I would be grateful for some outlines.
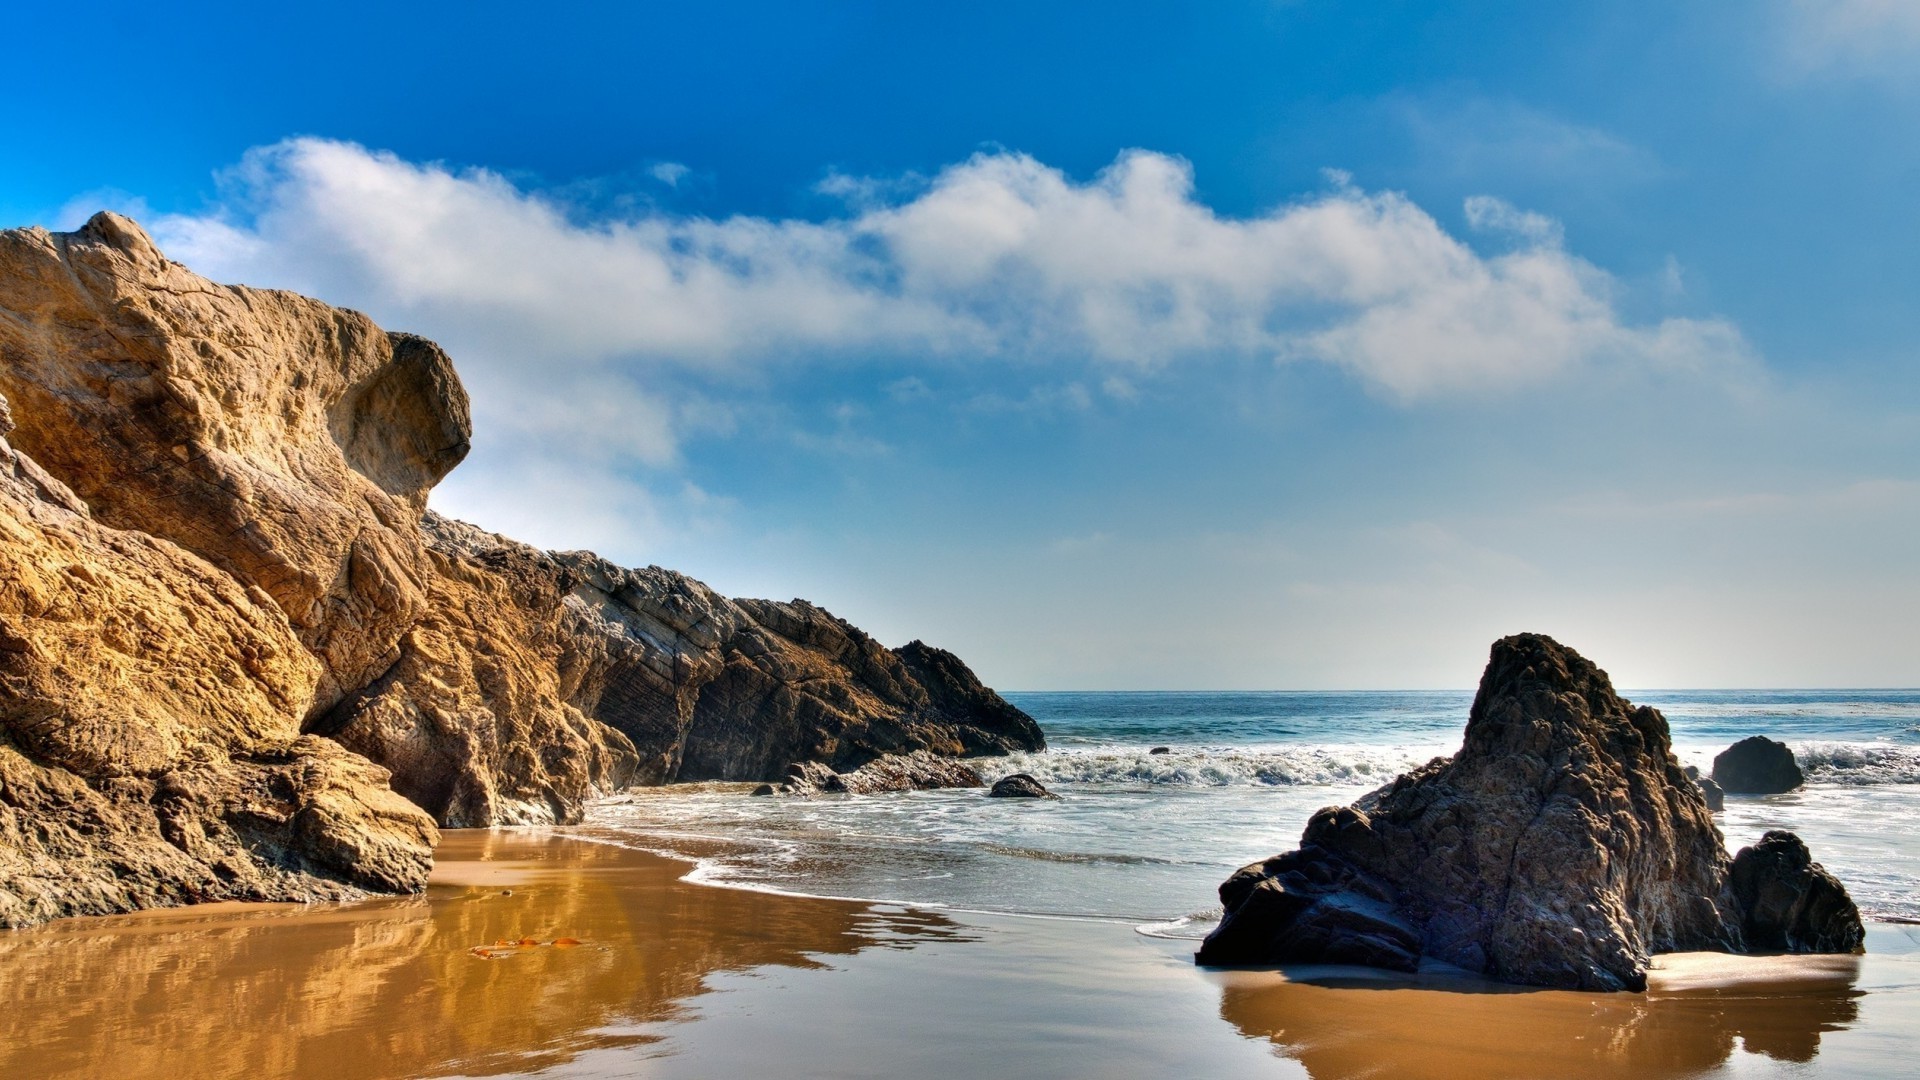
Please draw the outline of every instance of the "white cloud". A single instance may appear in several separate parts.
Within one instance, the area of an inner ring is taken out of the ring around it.
[[[1670,330],[1622,325],[1607,298],[1608,276],[1561,249],[1554,222],[1481,197],[1468,205],[1475,224],[1517,231],[1522,250],[1483,258],[1403,196],[1346,187],[1248,219],[1225,219],[1194,199],[1189,166],[1169,156],[1135,150],[1085,184],[1020,153],[983,154],[942,171],[919,195],[825,222],[739,217],[716,220],[655,211],[632,219],[580,225],[561,208],[488,172],[416,164],[349,144],[302,138],[251,153],[238,173],[233,207],[207,216],[161,218],[155,229],[175,255],[215,276],[307,288],[418,326],[484,331],[494,352],[531,358],[709,367],[810,354],[881,349],[981,356],[1047,355],[1151,366],[1206,353],[1263,353],[1334,361],[1401,396],[1542,374],[1584,360],[1646,352]],[[1395,337],[1372,334],[1386,321],[1404,328]]]
[[[1527,382],[1590,364],[1704,368],[1744,358],[1741,336],[1726,322],[1677,319],[1632,326],[1615,311],[1611,276],[1564,250],[1557,223],[1488,198],[1469,201],[1469,221],[1511,237],[1510,251],[1482,255],[1401,194],[1362,192],[1340,177],[1323,193],[1249,218],[1223,218],[1195,198],[1190,167],[1177,157],[1131,150],[1087,183],[1017,152],[982,153],[916,183],[833,178],[822,187],[847,196],[847,213],[831,220],[695,217],[656,208],[584,222],[565,205],[487,171],[416,163],[352,144],[303,137],[253,151],[227,178],[225,203],[202,215],[161,217],[149,223],[168,253],[213,278],[299,289],[438,339],[454,354],[476,400],[477,454],[536,476],[548,468],[584,468],[615,483],[634,468],[672,466],[679,441],[711,411],[664,388],[695,379],[879,353],[962,361],[1041,360],[1107,368],[1081,377],[1118,395],[1126,374],[1223,355],[1332,362],[1395,400]]]

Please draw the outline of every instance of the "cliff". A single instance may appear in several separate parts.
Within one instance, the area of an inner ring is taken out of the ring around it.
[[[168,260],[132,221],[103,212],[76,232],[0,231],[0,544],[0,925],[210,898],[312,898],[420,888],[429,865],[435,820],[453,826],[578,819],[584,799],[614,786],[688,779],[779,779],[790,762],[821,761],[845,769],[890,752],[995,753],[1040,746],[1038,727],[977,681],[954,656],[917,644],[892,651],[812,604],[730,600],[677,573],[619,568],[586,553],[538,551],[427,512],[428,491],[467,454],[469,405],[448,356],[427,340],[382,330],[364,316],[286,292],[217,285]]]

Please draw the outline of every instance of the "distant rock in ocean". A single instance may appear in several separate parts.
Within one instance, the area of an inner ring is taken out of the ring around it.
[[[1778,794],[1794,790],[1804,785],[1804,776],[1790,748],[1784,744],[1761,736],[1753,736],[1739,741],[1714,758],[1711,777],[1725,792],[1737,794]]]
[[[1058,798],[1031,775],[1024,773],[1015,773],[1000,779],[994,783],[988,793],[989,797],[1006,798]]]
[[[731,600],[671,570],[621,568],[584,552],[542,552],[426,511],[428,492],[468,453],[469,403],[448,356],[432,343],[294,293],[218,285],[167,259],[133,221],[103,212],[76,231],[0,230],[0,926],[206,900],[316,900],[423,887],[440,826],[576,821],[593,794],[630,784],[699,779],[775,781],[797,760],[849,771],[885,755],[988,755],[1043,746],[1036,724],[979,682],[956,656],[917,642],[893,650],[806,601]]]
[[[1203,965],[1354,963],[1410,972],[1428,958],[1514,983],[1585,990],[1644,990],[1649,957],[1668,951],[1784,948],[1799,951],[1849,951],[1863,939],[1859,915],[1840,884],[1818,867],[1792,834],[1774,834],[1730,861],[1701,792],[1673,758],[1666,721],[1656,710],[1621,700],[1604,673],[1578,654],[1542,635],[1524,634],[1497,641],[1470,713],[1462,750],[1451,759],[1436,759],[1345,807],[1322,809],[1308,822],[1299,849],[1241,869],[1219,888],[1226,915],[1196,956]]]

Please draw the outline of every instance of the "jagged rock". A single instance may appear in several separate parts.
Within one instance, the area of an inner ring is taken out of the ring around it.
[[[1429,958],[1509,982],[1589,990],[1644,989],[1649,955],[1679,950],[1740,950],[1745,909],[1729,882],[1731,865],[1701,793],[1672,756],[1666,720],[1656,711],[1618,698],[1603,672],[1571,650],[1541,635],[1523,634],[1497,641],[1471,710],[1462,750],[1451,759],[1436,759],[1346,807],[1322,809],[1309,820],[1299,849],[1244,868],[1220,887],[1226,916],[1196,956],[1205,964],[1356,963],[1410,971]]]
[[[270,597],[320,664],[319,679],[304,706],[317,713],[390,666],[398,639],[427,609],[425,546],[417,527],[429,488],[465,456],[468,446],[468,402],[444,353],[421,338],[384,332],[365,316],[285,292],[217,285],[165,258],[136,224],[104,212],[73,234],[30,228],[0,232],[0,390],[12,400],[17,426],[12,443],[81,498],[99,523],[172,541]]]
[[[1698,767],[1690,765],[1685,768],[1685,775],[1699,787],[1710,811],[1718,813],[1724,811],[1724,791],[1714,780],[1702,774]]]
[[[1765,833],[1758,844],[1742,849],[1733,860],[1730,882],[1741,912],[1741,925],[1749,948],[1801,953],[1852,952],[1861,946],[1865,934],[1856,908],[1840,882],[1813,859],[1803,841],[1791,832],[1775,830]]]
[[[991,797],[1008,798],[1058,798],[1031,775],[1023,773],[1015,773],[1002,778],[995,782],[987,794]]]
[[[1034,722],[988,689],[953,655],[917,642],[892,651],[814,604],[727,599],[695,580],[657,567],[625,569],[585,552],[545,552],[429,512],[423,525],[436,575],[428,581],[434,601],[418,629],[401,642],[401,659],[388,675],[338,706],[318,727],[394,771],[394,786],[449,822],[481,824],[503,820],[576,820],[590,791],[616,785],[694,780],[781,781],[790,762],[815,762],[829,774],[848,772],[889,754],[981,755],[1040,748],[1045,742]],[[542,752],[510,759],[512,748],[531,745]]]
[[[786,794],[863,794],[947,788],[984,786],[984,780],[971,766],[962,761],[920,750],[908,754],[882,756],[848,773],[840,773],[819,762],[799,763],[791,767],[782,789]]]
[[[57,917],[217,899],[290,900],[342,899],[374,891],[412,891],[424,886],[437,833],[430,818],[386,788],[385,771],[325,740],[300,737],[299,720],[321,672],[278,606],[205,560],[168,541],[96,522],[84,501],[4,439],[8,412],[0,396],[0,926],[15,927]]]
[[[1725,792],[1740,794],[1777,794],[1794,790],[1804,784],[1804,777],[1790,749],[1785,744],[1760,736],[1754,736],[1739,741],[1714,758],[1711,777]]]

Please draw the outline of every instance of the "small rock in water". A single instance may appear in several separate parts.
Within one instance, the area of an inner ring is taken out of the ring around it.
[[[1712,779],[1703,775],[1697,766],[1688,765],[1685,770],[1686,776],[1700,789],[1710,811],[1721,813],[1724,809],[1724,789]]]
[[[1162,755],[1171,753],[1171,748],[1167,746],[1156,746],[1149,751],[1149,755]]]
[[[1736,743],[1714,758],[1711,777],[1725,792],[1740,794],[1776,794],[1795,790],[1804,784],[1804,776],[1791,751],[1785,744],[1760,736],[1753,736]]]
[[[776,794],[776,789],[771,783],[763,783],[754,789],[751,793],[752,796],[770,796]]]
[[[1058,798],[1029,774],[1017,773],[1002,778],[995,783],[988,793],[989,797],[1014,798]]]

